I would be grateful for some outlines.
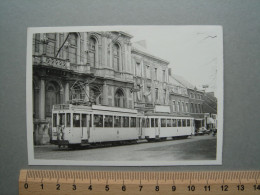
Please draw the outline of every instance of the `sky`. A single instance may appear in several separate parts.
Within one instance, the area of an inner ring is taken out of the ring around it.
[[[223,49],[222,28],[218,26],[159,26],[152,28],[139,28],[127,29],[127,33],[133,35],[132,42],[143,40],[146,40],[147,50],[156,56],[169,61],[169,68],[172,68],[172,73],[181,76],[198,88],[202,88],[203,85],[208,85],[207,91],[211,91],[216,92],[217,84],[217,72],[220,66],[223,66]]]

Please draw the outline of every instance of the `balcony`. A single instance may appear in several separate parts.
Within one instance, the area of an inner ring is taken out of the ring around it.
[[[90,66],[78,64],[70,63],[70,61],[68,60],[61,59],[44,55],[39,56],[33,55],[33,65],[39,65],[44,66],[53,67],[65,70],[70,70],[79,73],[91,73],[90,70]]]

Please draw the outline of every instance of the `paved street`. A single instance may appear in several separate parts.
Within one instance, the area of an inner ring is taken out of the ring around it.
[[[108,147],[84,148],[74,150],[70,149],[59,149],[58,146],[53,145],[37,146],[34,147],[35,153],[35,159],[47,159],[70,160],[97,161],[162,161],[194,160],[216,160],[216,138],[211,135],[205,135],[203,136],[194,136],[187,139],[176,140],[172,140],[160,142],[146,143],[140,143],[131,145],[127,145]]]

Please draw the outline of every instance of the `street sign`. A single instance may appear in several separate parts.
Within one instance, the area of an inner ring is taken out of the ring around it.
[[[222,171],[194,172],[145,172],[95,171],[45,170],[20,170],[19,187],[19,195],[30,195],[35,194],[50,195],[55,194],[60,195],[71,194],[69,195],[90,194],[128,194],[130,195],[141,194],[186,195],[190,194],[195,195],[211,194],[214,195],[238,195],[242,194],[249,195],[260,194],[260,171]]]

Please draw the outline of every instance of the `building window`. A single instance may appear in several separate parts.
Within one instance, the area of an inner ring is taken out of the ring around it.
[[[167,81],[166,80],[166,76],[165,72],[167,71],[163,70],[162,79],[163,82]]]
[[[180,112],[180,102],[178,102],[177,105],[177,112]]]
[[[77,42],[78,35],[75,33],[71,33],[69,36],[69,41],[68,39],[69,44],[68,53],[68,59],[69,59],[71,63],[77,63],[77,51],[78,47]]]
[[[157,68],[155,68],[154,71],[154,80],[158,80],[157,73]]]
[[[166,89],[164,89],[163,92],[163,103],[166,104]]]
[[[127,107],[125,106],[126,102],[125,104],[126,101],[125,100],[124,93],[122,89],[117,89],[116,93],[115,94],[115,106],[118,107]]]
[[[176,110],[176,108],[175,101],[172,101],[172,107],[174,113]]]
[[[88,61],[91,67],[95,67],[96,61],[95,62],[96,54],[96,40],[94,38],[90,38],[88,48]]]
[[[55,56],[55,52],[56,48],[55,49],[56,39],[56,34],[54,33],[47,33],[46,36],[48,38],[48,42],[46,50],[46,55],[49,56],[53,57]]]
[[[155,88],[155,99],[157,102],[159,98],[158,89],[159,88]]]
[[[120,53],[118,44],[114,44],[113,47],[113,61],[114,69],[117,71],[121,70],[120,69],[119,65],[120,63],[119,64],[120,57]]]
[[[186,103],[186,112],[189,112],[188,105],[188,103]]]
[[[197,109],[198,113],[202,112],[200,110],[200,104],[198,104],[198,111]]]
[[[150,78],[148,79],[152,78],[150,76],[150,66],[146,66],[146,78]]]
[[[140,62],[136,62],[136,74],[137,76],[141,76],[141,66]]]
[[[184,102],[182,102],[182,112],[185,112]]]
[[[193,113],[194,113],[194,110],[193,103],[191,103],[190,112]]]

